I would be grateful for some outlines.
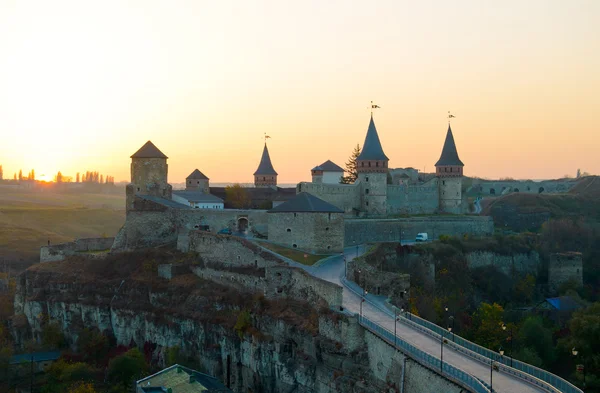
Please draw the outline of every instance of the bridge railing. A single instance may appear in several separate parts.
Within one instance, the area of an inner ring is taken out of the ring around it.
[[[440,359],[425,352],[412,345],[398,337],[388,330],[363,316],[359,316],[359,323],[364,327],[394,347],[424,366],[442,375],[475,393],[490,393],[490,391],[479,379],[447,363],[441,363]]]
[[[409,320],[438,334],[452,339],[454,343],[488,359],[493,360],[506,366],[530,375],[535,378],[545,382],[562,392],[567,393],[583,393],[583,391],[562,378],[549,372],[507,356],[500,357],[498,353],[487,348],[482,347],[457,335],[452,336],[443,328],[431,322],[421,318],[413,314],[409,314],[405,312],[404,315],[400,315],[404,321]]]

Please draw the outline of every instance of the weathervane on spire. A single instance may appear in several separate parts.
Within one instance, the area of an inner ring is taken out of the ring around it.
[[[448,121],[450,125],[450,120],[451,118],[455,118],[456,117],[449,112],[451,111],[448,111]]]
[[[373,109],[377,109],[381,107],[375,104],[374,105],[372,100],[371,102],[371,116],[373,113]]]
[[[266,131],[264,134],[265,145],[267,140],[267,139],[272,138],[266,134]]]

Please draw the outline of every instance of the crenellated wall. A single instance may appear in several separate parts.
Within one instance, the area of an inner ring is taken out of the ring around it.
[[[387,185],[388,204],[388,214],[392,215],[397,214],[431,214],[439,211],[439,197],[438,178],[433,179],[420,185]]]
[[[297,193],[303,192],[307,192],[343,210],[347,213],[351,213],[355,210],[361,208],[360,182],[352,184],[319,184],[302,182],[297,185]]]
[[[60,261],[69,256],[78,254],[93,257],[101,257],[93,253],[98,252],[111,250],[115,237],[107,237],[105,238],[91,238],[77,239],[72,242],[46,246],[42,246],[40,249],[40,262],[45,262]]]

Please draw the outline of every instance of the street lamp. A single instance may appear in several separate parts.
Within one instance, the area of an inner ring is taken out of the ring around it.
[[[401,296],[403,299],[406,294],[408,297],[408,308],[407,310],[409,318],[410,319],[412,320],[411,315],[411,304],[410,291],[409,293],[410,287],[409,290],[404,289],[406,290],[401,291]]]
[[[585,364],[585,359],[582,354],[581,356],[583,364],[583,387],[585,390],[586,386],[586,382],[585,369],[586,369]],[[572,355],[576,358],[578,354],[578,350],[574,347],[572,349]]]
[[[362,305],[365,301],[365,298],[368,293],[368,291],[364,289],[363,290],[363,294],[360,305],[360,315],[362,319]]]
[[[491,357],[490,370],[490,392],[493,392],[493,366],[495,361]],[[500,357],[501,359],[504,353],[504,351],[501,346],[499,350]]]
[[[512,368],[513,364],[513,337],[512,326],[509,330],[509,336],[508,338],[510,342],[510,365]],[[505,331],[506,331],[507,327],[503,322],[502,324],[502,330]]]
[[[452,332],[452,339],[454,343],[455,341],[455,336],[454,323],[455,319],[454,316],[452,316],[448,317],[452,320],[452,326],[447,328]]]

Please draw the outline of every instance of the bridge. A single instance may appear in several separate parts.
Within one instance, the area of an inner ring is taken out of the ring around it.
[[[452,336],[446,329],[411,314],[397,312],[379,296],[363,295],[364,291],[356,283],[348,281],[344,276],[344,263],[365,252],[365,246],[345,248],[344,255],[334,256],[322,261],[315,266],[304,266],[288,260],[295,265],[301,267],[312,275],[337,284],[343,287],[343,307],[348,311],[358,315],[359,322],[363,327],[420,364],[458,384],[469,391],[479,393],[536,393],[540,392],[559,393],[584,393],[580,389],[563,379],[549,372],[489,350],[456,335]]]

